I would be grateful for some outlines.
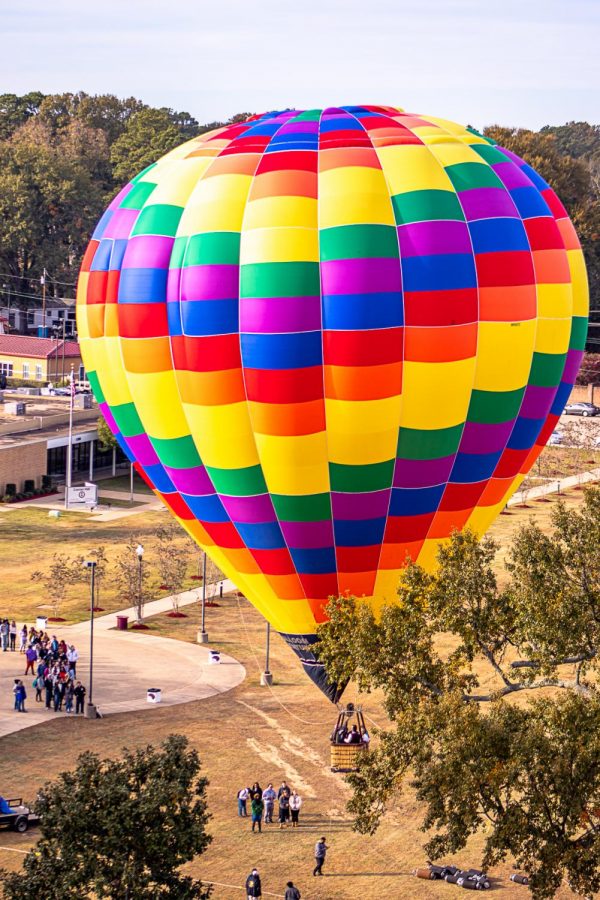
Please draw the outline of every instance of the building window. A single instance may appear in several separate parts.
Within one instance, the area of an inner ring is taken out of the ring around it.
[[[13,363],[5,362],[0,362],[0,373],[8,377],[13,377]]]
[[[30,376],[29,371],[29,364],[27,363],[23,363],[22,370],[22,375],[23,379],[27,380]]]
[[[36,380],[42,380],[42,367],[40,364],[36,364],[35,371],[35,376]]]
[[[78,381],[84,381],[86,373],[85,372],[85,368],[83,364],[80,364],[79,367]]]

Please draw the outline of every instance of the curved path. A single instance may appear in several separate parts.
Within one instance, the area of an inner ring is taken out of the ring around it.
[[[93,699],[103,715],[145,709],[149,711],[164,706],[205,699],[232,689],[244,680],[246,673],[244,667],[232,657],[222,654],[220,665],[209,663],[209,647],[149,634],[142,631],[115,631],[116,615],[128,615],[131,622],[135,617],[134,610],[130,609],[94,618],[94,668]],[[44,705],[35,701],[35,690],[32,686],[33,677],[29,675],[24,679],[27,691],[26,714],[14,712],[12,689],[15,677],[24,677],[25,657],[17,652],[0,652],[0,737],[65,714],[46,710]],[[78,676],[89,690],[89,622],[68,626],[55,625],[56,636],[76,645],[79,653]],[[145,605],[145,618],[172,609],[171,599],[167,597]],[[156,705],[147,702],[147,689],[161,687],[163,703]],[[198,590],[180,594],[180,607],[198,601]],[[226,592],[235,588],[231,582],[224,582]],[[211,585],[206,596],[211,596],[217,591]]]

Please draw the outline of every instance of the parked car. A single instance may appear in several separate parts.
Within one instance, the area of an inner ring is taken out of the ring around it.
[[[72,390],[68,387],[54,387],[49,390],[49,394],[52,396],[70,396]]]
[[[13,798],[7,799],[0,797],[0,826],[7,827],[20,833],[26,832],[31,825],[36,825],[39,821],[39,817],[32,812],[29,807],[23,804],[22,798]]]
[[[564,435],[560,432],[554,431],[550,436],[547,443],[548,446],[554,446],[562,444]]]
[[[575,402],[567,404],[563,412],[568,415],[577,415],[585,417],[600,415],[600,408],[589,402]]]

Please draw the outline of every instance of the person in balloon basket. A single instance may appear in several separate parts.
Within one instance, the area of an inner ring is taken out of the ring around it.
[[[262,897],[262,889],[260,876],[257,869],[255,867],[246,879],[246,891],[248,900],[252,900],[254,898]]]
[[[258,832],[262,832],[262,817],[264,810],[264,804],[261,796],[255,793],[252,797],[251,804],[252,832],[256,831],[254,826],[258,826]]]
[[[313,870],[313,876],[323,876],[322,867],[325,861],[327,850],[330,848],[326,844],[326,839],[324,836],[316,843],[314,852],[315,858],[315,862],[316,864]]]
[[[238,807],[238,817],[247,817],[247,802],[250,797],[250,790],[248,787],[244,787],[237,793]]]
[[[265,815],[264,819],[265,823],[273,823],[273,818],[274,806],[277,795],[273,787],[272,783],[269,783],[262,796],[263,801],[265,805]]]

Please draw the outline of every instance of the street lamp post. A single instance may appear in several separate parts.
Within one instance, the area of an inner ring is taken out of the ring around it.
[[[142,624],[143,598],[142,592],[143,582],[143,577],[142,568],[144,549],[142,545],[138,544],[135,551],[138,558],[139,567],[138,568],[138,592],[137,615],[137,623]]]
[[[95,585],[95,575],[97,562],[93,560],[87,560],[84,564],[90,571],[90,648],[89,671],[89,679],[88,700],[84,713],[86,718],[95,719],[97,714],[96,707],[93,703],[93,653],[94,621]]]
[[[208,643],[208,634],[205,627],[206,590],[207,557],[206,552],[204,552],[203,561],[202,593],[201,610],[201,628],[197,636],[198,643]]]
[[[270,670],[269,666],[270,644],[270,623],[267,621],[266,630],[266,650],[265,671],[261,674],[260,683],[263,686],[271,686],[273,683],[273,675]]]

